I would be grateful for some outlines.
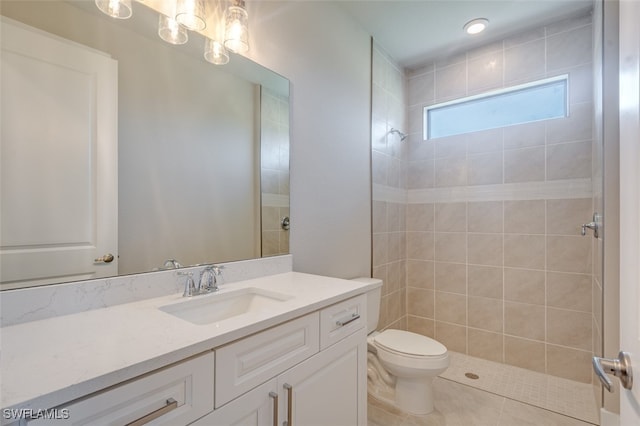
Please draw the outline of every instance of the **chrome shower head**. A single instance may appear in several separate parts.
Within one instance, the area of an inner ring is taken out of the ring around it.
[[[388,134],[397,134],[400,136],[400,140],[403,141],[407,138],[408,135],[397,129],[393,128],[392,127]]]

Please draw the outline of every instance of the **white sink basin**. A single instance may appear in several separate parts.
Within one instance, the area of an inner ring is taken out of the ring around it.
[[[208,295],[196,296],[185,301],[163,306],[158,309],[192,323],[202,325],[221,321],[248,313],[266,311],[276,307],[283,302],[292,299],[293,296],[281,293],[250,287],[224,293],[213,293]]]

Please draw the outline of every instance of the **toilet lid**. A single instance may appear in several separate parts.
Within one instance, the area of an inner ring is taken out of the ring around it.
[[[425,356],[436,356],[446,354],[447,348],[437,341],[422,335],[402,330],[388,329],[379,334],[374,337],[375,343],[383,347],[392,351],[403,353],[410,355]]]

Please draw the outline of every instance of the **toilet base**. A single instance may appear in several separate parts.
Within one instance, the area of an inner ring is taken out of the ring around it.
[[[434,410],[433,395],[433,377],[424,377],[416,379],[410,378],[397,378],[395,389],[395,403],[401,410],[414,415],[425,415],[430,413]]]

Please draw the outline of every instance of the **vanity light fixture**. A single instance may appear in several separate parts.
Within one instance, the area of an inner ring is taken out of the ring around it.
[[[205,43],[204,58],[209,62],[216,65],[223,65],[229,63],[229,56],[227,51],[222,43],[216,40],[211,39],[207,38]]]
[[[194,31],[200,31],[204,30],[206,26],[205,11],[205,5],[204,0],[178,0],[176,6],[176,21],[188,29]]]
[[[188,34],[186,28],[181,25],[174,19],[163,14],[159,14],[158,35],[165,41],[171,44],[178,45],[186,43],[188,40]]]
[[[232,0],[231,4],[227,9],[225,15],[225,35],[224,46],[233,52],[238,53],[244,53],[249,50],[248,33],[248,15],[245,6],[245,0]]]
[[[465,24],[463,28],[467,34],[474,35],[479,33],[485,30],[489,23],[488,19],[482,18],[478,18],[470,21]]]
[[[120,19],[129,19],[132,15],[132,9],[131,0],[95,0],[95,3],[99,10],[113,18]]]

